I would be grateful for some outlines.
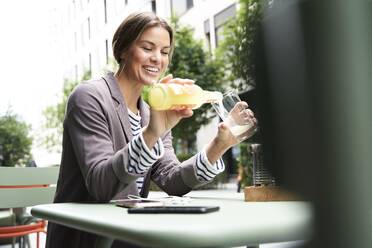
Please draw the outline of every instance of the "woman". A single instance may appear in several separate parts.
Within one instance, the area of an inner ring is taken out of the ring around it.
[[[126,18],[118,28],[113,37],[113,54],[120,67],[115,74],[109,73],[100,79],[89,81],[79,85],[69,97],[64,125],[62,158],[55,202],[108,202],[113,199],[125,198],[130,194],[144,197],[148,195],[150,179],[170,195],[184,195],[196,187],[209,182],[219,173],[225,169],[221,158],[222,154],[237,142],[225,125],[220,123],[216,137],[203,150],[188,160],[180,163],[177,159],[172,146],[171,129],[183,118],[190,117],[193,113],[191,109],[160,111],[151,110],[141,99],[141,92],[144,85],[149,85],[158,80],[169,64],[173,47],[173,32],[169,24],[152,13],[135,13]],[[92,234],[50,223],[48,228],[47,247],[93,247],[97,236]],[[194,83],[191,79],[172,79],[172,75],[161,79],[161,83],[175,82],[182,84]],[[130,245],[115,241],[112,247],[130,247]],[[251,118],[255,121],[252,113]]]

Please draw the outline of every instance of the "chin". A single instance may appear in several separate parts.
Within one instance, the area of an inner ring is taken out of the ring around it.
[[[158,81],[159,79],[159,77],[148,77],[143,80],[141,81],[146,85],[150,85]]]

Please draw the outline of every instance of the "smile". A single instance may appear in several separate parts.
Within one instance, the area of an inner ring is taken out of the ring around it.
[[[149,72],[153,73],[157,73],[161,70],[160,69],[156,67],[146,66],[145,65],[144,69]]]

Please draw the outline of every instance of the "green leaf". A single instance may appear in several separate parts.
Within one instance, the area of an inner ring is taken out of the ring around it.
[[[29,133],[30,133],[31,128],[28,124],[21,120],[20,120],[18,116],[9,111],[7,113],[0,117],[0,166],[8,166],[24,165],[31,160],[31,149],[33,140]]]

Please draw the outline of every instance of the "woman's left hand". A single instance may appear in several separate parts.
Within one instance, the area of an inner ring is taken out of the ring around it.
[[[153,133],[155,135],[159,137],[160,136],[167,131],[171,129],[183,118],[192,117],[193,113],[192,109],[184,108],[174,110],[170,110],[158,111],[151,109],[151,113],[150,120],[148,127]],[[175,78],[174,79],[172,75],[168,75],[159,81],[162,83],[168,83],[170,82],[180,84],[193,84],[194,82],[193,80],[187,79]]]

